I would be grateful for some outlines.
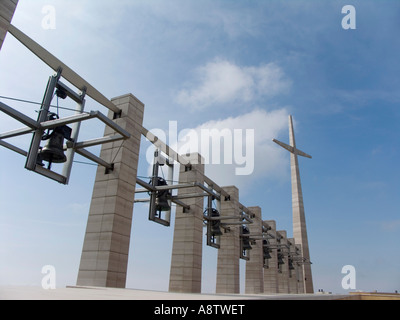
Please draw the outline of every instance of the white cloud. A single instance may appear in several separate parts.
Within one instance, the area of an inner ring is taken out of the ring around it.
[[[223,59],[216,59],[203,66],[198,68],[196,72],[197,78],[197,83],[190,88],[183,90],[178,93],[177,100],[179,104],[196,109],[203,109],[212,105],[237,102],[250,102],[262,97],[270,97],[287,91],[291,84],[280,67],[274,63],[265,64],[258,67],[242,67]]]
[[[222,186],[231,185],[235,185],[239,188],[243,188],[253,183],[261,178],[279,178],[285,175],[287,165],[285,155],[281,148],[278,148],[273,144],[272,139],[278,137],[283,131],[287,130],[287,122],[288,114],[286,109],[282,109],[269,112],[260,109],[256,109],[246,114],[221,120],[207,122],[193,129],[189,130],[181,131],[178,137],[178,146],[170,145],[181,154],[188,152],[199,152],[206,160],[206,174],[218,184]],[[221,164],[214,164],[212,160],[215,155],[215,151],[211,148],[223,132],[231,133],[232,140],[221,138],[222,143],[219,148]],[[243,142],[247,134],[245,129],[250,129],[254,130],[254,141],[249,142],[254,145],[254,150],[248,145],[249,141],[243,143],[235,138],[233,132],[241,129],[243,132]],[[208,148],[204,147],[207,143],[195,139],[202,137],[201,131],[207,130],[214,133],[213,137],[216,140],[209,140],[210,144]],[[238,168],[246,168],[251,169],[251,164],[254,164],[254,169],[250,175],[238,175]],[[239,164],[234,148],[242,157]],[[228,160],[232,160],[231,164],[225,162]]]

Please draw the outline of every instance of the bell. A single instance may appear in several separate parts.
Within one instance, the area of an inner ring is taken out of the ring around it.
[[[267,260],[272,258],[270,254],[270,249],[269,251],[268,244],[269,244],[267,240],[264,239],[263,242],[263,253],[264,259],[268,259]]]
[[[211,232],[213,236],[218,236],[222,235],[222,232],[220,228],[221,224],[220,220],[212,220],[211,223]],[[211,217],[220,217],[220,213],[215,209],[213,207]]]
[[[161,191],[157,191],[156,200],[155,202],[156,206],[156,211],[159,212],[166,211],[170,211],[171,207],[168,202],[169,192],[168,190],[163,190]],[[156,184],[156,186],[166,186],[167,182],[162,178],[158,177]]]
[[[289,270],[294,270],[295,268],[293,264],[293,260],[291,259],[289,259]]]
[[[284,260],[283,259],[283,254],[279,253],[278,254],[278,265],[282,265],[285,264]]]
[[[242,238],[243,240],[243,248],[241,249],[246,250],[251,250],[252,248],[250,244],[249,238],[248,237],[244,237]],[[249,230],[246,226],[242,226],[242,233],[243,235],[247,235],[251,233],[250,232]]]
[[[38,162],[45,161],[51,163],[64,163],[68,160],[64,153],[63,147],[64,143],[64,139],[70,135],[70,128],[66,126],[62,126],[64,127],[59,127],[54,130],[48,138],[48,141],[44,148],[39,151],[38,158]]]
[[[169,206],[168,197],[167,199],[168,192],[163,191],[161,195],[157,195],[156,200],[156,210],[159,211],[170,211],[171,209],[170,204]]]

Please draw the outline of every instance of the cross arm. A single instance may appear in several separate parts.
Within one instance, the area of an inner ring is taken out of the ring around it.
[[[311,156],[304,152],[298,149],[284,143],[278,140],[274,139],[273,138],[273,142],[274,142],[283,148],[294,154],[308,158],[312,159],[312,156]]]

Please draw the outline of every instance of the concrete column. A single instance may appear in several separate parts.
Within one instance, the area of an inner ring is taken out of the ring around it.
[[[287,244],[287,235],[286,231],[278,231],[278,232],[282,237],[280,240],[280,249],[278,249],[278,255],[281,254],[284,262],[285,263],[281,265],[278,270],[278,293],[288,294],[289,292],[289,277],[288,258],[288,254],[286,246]]]
[[[240,233],[239,226],[232,225],[228,227],[231,229],[222,235],[220,241],[220,248],[218,252],[216,288],[216,293],[223,293],[240,294]],[[230,195],[230,199],[221,199],[221,217],[234,216],[238,216],[240,212],[239,205],[239,191],[235,186],[231,186],[222,188]],[[233,222],[237,222],[237,219],[233,220],[223,220],[222,223]]]
[[[0,50],[1,50],[3,42],[4,42],[8,29],[9,25],[10,24],[18,3],[18,0],[1,0],[0,5]]]
[[[292,261],[292,267],[295,269],[289,269],[289,293],[292,294],[297,294],[298,292],[297,264],[293,259]],[[295,242],[294,238],[289,238],[288,241],[289,247],[290,245],[289,252],[289,258],[288,260],[292,258],[294,255],[296,250],[295,246]],[[288,266],[290,267],[290,263]]]
[[[269,294],[278,294],[278,280],[277,282],[278,274],[278,268],[277,251],[276,247],[277,243],[277,239],[269,239],[269,244],[275,249],[270,250],[271,259],[265,260],[264,271],[264,293]],[[276,237],[276,222],[273,220],[264,221],[272,228],[268,233]]]
[[[176,212],[173,243],[169,287],[169,292],[194,293],[201,293],[202,257],[203,225],[203,206],[204,208],[203,198],[184,199],[184,202],[190,206],[190,210],[186,213],[182,207],[177,206]],[[179,179],[179,183],[197,182],[204,183],[204,161],[198,153],[186,156],[192,165],[186,166],[181,165]],[[197,187],[192,188],[179,189],[178,195],[191,194],[201,192]]]
[[[260,240],[256,240],[256,244],[252,244],[252,249],[250,253],[250,260],[246,261],[245,286],[245,294],[259,294],[264,292],[264,280],[263,267],[264,263],[263,254],[263,241],[261,238]],[[249,207],[248,209],[256,216],[252,219],[254,223],[249,225],[250,235],[254,235],[258,237],[262,236],[262,213],[260,207]]]
[[[305,293],[304,280],[303,282],[304,276],[302,263],[301,261],[297,261],[296,265],[296,269],[298,282],[298,293],[301,294]],[[296,247],[300,253],[302,252],[300,244],[296,244]]]
[[[108,162],[114,163],[114,170],[109,172],[99,165],[97,172],[93,192],[77,281],[77,285],[90,286],[125,288],[132,219],[140,144],[141,140],[141,130],[145,105],[132,95],[128,94],[111,100],[122,112],[121,117],[114,121],[132,135],[128,140],[105,144],[101,151],[101,158]],[[113,130],[106,127],[105,136],[114,134]],[[114,114],[110,111],[109,118],[113,119]]]

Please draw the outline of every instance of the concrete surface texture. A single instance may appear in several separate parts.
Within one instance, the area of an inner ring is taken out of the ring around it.
[[[109,172],[99,165],[97,172],[93,192],[77,281],[77,285],[125,288],[132,220],[137,171],[141,138],[141,131],[144,109],[144,105],[132,95],[128,94],[111,100],[123,113],[114,121],[131,134],[131,138],[125,141],[121,141],[104,144],[102,148],[100,157],[106,161],[114,164],[114,170]],[[105,136],[115,134],[111,128],[106,127]],[[109,118],[114,119],[114,114],[110,111]]]
[[[229,231],[224,232],[220,240],[220,248],[218,251],[216,289],[216,293],[238,294],[240,291],[240,235],[239,226],[235,225],[229,226]],[[221,204],[221,217],[230,217],[237,216],[239,212],[239,190],[234,186],[227,186],[222,189],[230,195],[230,199],[222,199]],[[237,222],[237,219],[224,220],[225,223],[233,222],[231,223]]]
[[[274,238],[268,240],[270,245],[273,249],[270,250],[270,254],[271,258],[266,261],[266,265],[264,268],[264,294],[278,294],[278,279],[277,281],[278,274],[278,263],[277,254],[276,225],[276,221],[272,220],[266,220],[265,222],[272,228],[269,232]]]
[[[185,199],[185,203],[190,206],[189,212],[184,212],[183,208],[177,206],[176,211],[172,253],[170,274],[169,291],[173,292],[196,293],[201,293],[202,257],[203,225],[203,198],[192,198],[190,199]],[[194,153],[187,157],[191,164],[190,166],[180,166],[180,170],[179,179],[180,183],[199,182],[204,183],[204,161],[198,153]],[[178,190],[178,195],[191,194],[198,192],[197,187]]]
[[[264,264],[263,251],[263,239],[258,239],[255,244],[252,244],[252,249],[250,253],[250,260],[246,261],[245,282],[245,294],[258,294],[264,292],[264,275],[263,268]],[[253,236],[258,237],[262,237],[262,215],[260,207],[249,207],[248,209],[255,215],[253,219],[253,224],[249,225],[250,233]]]

